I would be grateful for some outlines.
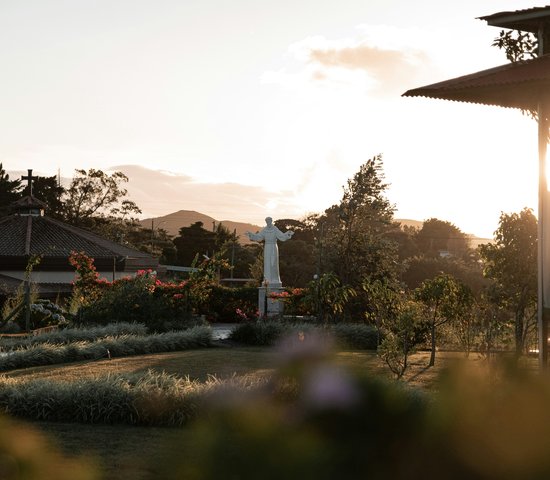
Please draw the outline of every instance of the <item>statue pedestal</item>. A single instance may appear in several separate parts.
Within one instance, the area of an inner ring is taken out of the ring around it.
[[[258,306],[260,318],[266,317],[270,317],[282,315],[284,308],[284,304],[282,300],[279,299],[269,298],[272,293],[280,294],[285,290],[281,287],[271,287],[271,286],[267,288],[265,287],[258,287],[259,294],[258,301]]]

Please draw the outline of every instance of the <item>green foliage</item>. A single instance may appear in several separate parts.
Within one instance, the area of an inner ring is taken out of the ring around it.
[[[530,209],[525,208],[521,212],[501,215],[498,228],[495,234],[495,242],[491,244],[485,244],[480,247],[480,254],[485,263],[484,274],[496,283],[490,293],[495,302],[506,308],[510,314],[515,330],[516,354],[520,355],[525,349],[529,338],[535,331],[537,304],[537,220]]]
[[[495,46],[505,52],[507,60],[514,63],[523,60],[535,58],[538,53],[538,41],[536,37],[533,33],[514,30],[501,30],[498,37],[494,39],[492,46]]]
[[[422,284],[414,293],[416,299],[424,304],[426,312],[426,320],[429,324],[431,339],[431,349],[430,366],[435,365],[436,339],[436,328],[444,324],[454,321],[462,316],[469,315],[473,304],[473,296],[469,288],[449,275],[441,274],[433,279],[425,281]]]
[[[66,190],[58,183],[58,179],[56,175],[49,177],[37,177],[32,183],[33,196],[47,204],[46,214],[50,217],[59,219],[63,219],[63,208],[64,210],[63,196]],[[28,188],[26,186],[21,195],[29,195]]]
[[[184,227],[180,228],[179,235],[173,241],[177,251],[177,265],[191,266],[195,258],[199,255],[204,255],[208,256],[213,254],[216,246],[216,234],[210,230],[205,229],[202,222],[198,221],[188,227]]]
[[[322,251],[322,271],[332,271],[344,282],[355,288],[359,286],[363,277],[368,276],[375,278],[393,277],[396,273],[396,262],[398,253],[397,244],[389,234],[394,228],[392,221],[394,208],[384,196],[387,185],[384,181],[382,166],[382,158],[379,154],[360,166],[359,170],[347,183],[340,203],[326,210],[324,215],[317,220],[320,226],[319,247]]]
[[[117,337],[125,335],[144,336],[147,332],[146,326],[142,324],[126,323],[116,323],[98,327],[76,328],[68,328],[57,330],[40,332],[36,335],[23,337],[6,337],[2,339],[2,350],[6,352],[20,349],[24,349],[34,345],[47,344],[53,344],[60,345],[75,342],[91,342],[109,337]]]
[[[165,284],[157,280],[155,276],[148,272],[143,271],[134,277],[125,278],[106,284],[103,292],[95,301],[83,306],[79,309],[75,320],[80,323],[90,325],[104,325],[115,322],[132,322],[145,324],[150,331],[165,331],[177,328],[184,328],[193,324],[191,306],[194,290],[189,282],[182,282],[178,284]]]
[[[207,347],[211,344],[211,330],[207,327],[195,327],[187,330],[145,335],[139,335],[125,334],[117,336],[99,338],[93,341],[73,341],[67,344],[37,343],[11,351],[0,357],[0,372],[20,368],[66,363],[85,360],[95,360],[105,358],[122,357],[134,355],[186,350]]]
[[[64,198],[64,220],[72,225],[94,229],[115,218],[125,218],[142,212],[135,203],[126,199],[127,191],[122,185],[128,181],[128,177],[121,172],[117,171],[109,175],[100,170],[91,169],[87,171],[77,169],[71,183],[67,189]]]
[[[329,330],[334,336],[340,345],[344,348],[366,350],[376,350],[378,346],[380,335],[376,327],[372,325],[345,323],[341,323],[330,326]]]
[[[176,427],[188,424],[190,420],[195,419],[207,397],[219,390],[238,387],[242,391],[257,387],[258,381],[231,379],[224,381],[211,377],[204,383],[186,378],[179,378],[163,373],[156,373],[149,371],[144,374],[134,375],[111,375],[97,378],[55,383],[50,380],[39,380],[21,381],[16,378],[0,378],[0,408],[15,416],[31,420],[73,422],[96,424],[117,424],[167,426]]]
[[[258,321],[254,322],[250,322],[242,323],[232,330],[229,339],[236,342],[248,345],[264,346],[273,345],[289,330],[288,324],[285,326],[282,322],[276,321]]]
[[[11,180],[9,176],[4,169],[2,163],[0,163],[0,217],[4,216],[10,213],[9,208],[10,204],[17,200],[20,196],[20,191],[22,187],[20,179]]]
[[[72,455],[65,457],[50,440],[27,425],[17,423],[3,415],[0,419],[0,477],[4,480],[99,480],[100,478],[97,468],[92,466],[91,461]]]
[[[260,346],[269,346],[274,345],[286,337],[291,337],[295,338],[302,334],[332,335],[338,342],[341,347],[346,348],[376,350],[378,343],[378,333],[375,327],[362,324],[348,324],[344,323],[330,326],[322,326],[308,323],[273,320],[265,321],[261,320],[254,322],[247,322],[239,325],[230,333],[230,339],[241,344]]]
[[[441,273],[450,275],[458,279],[465,284],[478,296],[488,287],[491,282],[483,276],[483,270],[480,262],[474,261],[467,261],[453,257],[446,258],[442,257],[416,256],[405,260],[404,265],[404,271],[401,277],[403,281],[409,289],[413,290],[419,287],[423,281],[432,279]]]
[[[410,354],[414,353],[417,346],[425,340],[427,325],[423,318],[420,305],[413,301],[407,300],[401,302],[397,309],[396,315],[383,320],[382,325],[383,339],[378,349],[378,353],[398,379],[402,378],[408,367],[408,358]]]
[[[424,221],[421,229],[415,234],[415,240],[420,254],[433,257],[439,256],[442,251],[447,252],[455,257],[461,258],[465,258],[470,250],[468,236],[452,223],[433,218]]]
[[[66,318],[67,312],[61,307],[55,303],[49,300],[39,299],[30,305],[31,312],[30,319],[30,329],[36,329],[51,326],[55,326],[64,327],[68,325],[68,322]],[[25,329],[24,318],[19,316],[20,328]]]
[[[308,311],[315,312],[319,320],[323,322],[327,322],[341,318],[347,304],[351,299],[357,295],[355,289],[348,285],[343,285],[337,275],[331,272],[321,275],[321,277],[309,283],[305,290],[303,301]]]
[[[242,312],[248,317],[257,317],[258,301],[258,291],[257,287],[253,287],[231,288],[219,285],[214,285],[211,287],[210,298],[208,304],[207,313],[212,321],[227,322],[239,322],[243,320]],[[237,313],[238,309],[242,314]]]
[[[423,428],[430,417],[429,403],[421,397],[403,389],[366,377],[357,378],[331,364],[330,355],[323,344],[306,335],[305,340],[285,345],[279,368],[267,388],[244,395],[237,393],[213,396],[207,419],[200,419],[190,427],[193,440],[188,456],[182,460],[175,454],[179,447],[177,443],[169,449],[171,461],[164,467],[163,478],[215,479],[222,478],[257,478],[259,471],[264,479],[280,479],[429,478],[418,476],[420,472],[430,475],[434,469],[422,471],[432,460],[418,464],[419,460],[426,459]],[[395,447],[399,445],[399,456],[395,456]]]

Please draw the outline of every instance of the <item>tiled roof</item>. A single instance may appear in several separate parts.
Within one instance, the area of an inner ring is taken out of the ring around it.
[[[84,251],[87,255],[97,258],[111,258],[115,256],[121,256],[133,258],[153,259],[150,255],[128,247],[118,244],[86,230],[74,227],[44,216],[28,216],[12,215],[0,219],[0,256],[8,257],[12,256],[41,255],[45,257],[68,257],[71,251]]]
[[[545,55],[534,59],[508,64],[407,91],[402,96],[419,96],[507,107],[535,111],[540,100],[544,98],[550,98],[550,55]]]

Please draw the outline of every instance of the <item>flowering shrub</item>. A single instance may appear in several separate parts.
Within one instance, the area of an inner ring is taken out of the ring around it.
[[[300,288],[290,288],[279,292],[271,292],[268,294],[268,298],[281,301],[283,302],[285,307],[284,310],[285,314],[290,315],[307,315],[312,313],[311,309],[304,301],[306,293],[306,289]]]
[[[114,281],[94,302],[84,306],[78,311],[78,319],[81,323],[104,324],[115,322],[134,322],[143,323],[152,331],[162,331],[189,326],[192,313],[189,302],[190,287],[188,282],[172,283],[165,283],[156,278],[155,272],[147,271],[139,271],[135,277],[127,277]]]
[[[59,305],[48,300],[39,299],[30,306],[31,310],[30,323],[31,328],[34,329],[55,325],[60,326],[66,326],[68,322],[65,317],[66,313]],[[23,328],[24,328],[24,325],[19,325]],[[24,324],[24,317],[23,322]]]

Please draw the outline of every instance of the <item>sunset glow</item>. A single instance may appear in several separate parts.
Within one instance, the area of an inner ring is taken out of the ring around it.
[[[506,63],[505,55],[490,45],[498,30],[475,18],[485,14],[538,6],[527,0],[465,1],[449,5],[432,0],[314,2],[309,0],[253,2],[210,0],[202,2],[163,1],[159,3],[139,1],[60,2],[56,0],[21,2],[7,0],[0,5],[0,56],[4,68],[0,96],[0,160],[9,173],[33,168],[37,174],[71,177],[75,168],[122,169],[130,178],[129,193],[147,216],[163,215],[182,209],[197,210],[217,218],[262,223],[265,216],[298,218],[310,212],[320,212],[339,201],[345,181],[370,157],[383,155],[389,198],[396,207],[396,217],[420,220],[435,217],[453,222],[465,232],[489,238],[497,227],[499,214],[537,206],[537,124],[518,111],[435,100],[400,97],[405,90]]]

